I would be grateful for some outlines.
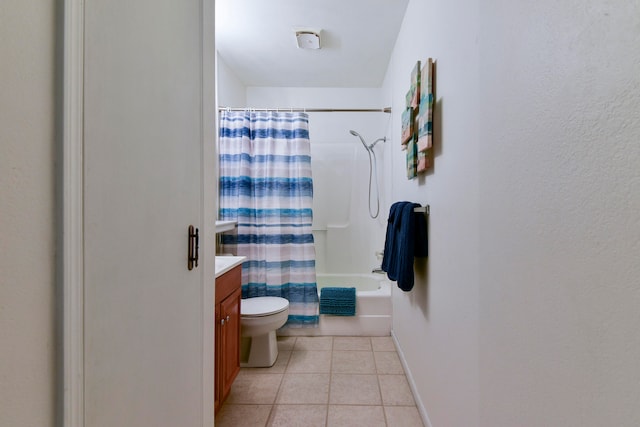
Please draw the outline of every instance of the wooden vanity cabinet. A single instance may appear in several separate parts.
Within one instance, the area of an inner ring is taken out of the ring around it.
[[[241,293],[241,264],[216,278],[215,303],[215,318],[216,322],[215,333],[215,395],[214,409],[216,413],[228,395],[232,384],[240,369],[240,315]]]

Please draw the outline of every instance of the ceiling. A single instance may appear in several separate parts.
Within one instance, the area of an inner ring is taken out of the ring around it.
[[[216,47],[221,58],[246,86],[307,87],[381,87],[408,1],[406,0],[217,0],[216,5]],[[295,29],[321,29],[321,50],[297,48]]]

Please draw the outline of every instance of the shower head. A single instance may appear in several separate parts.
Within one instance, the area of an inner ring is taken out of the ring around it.
[[[364,147],[369,151],[371,151],[376,144],[381,141],[386,143],[386,137],[380,138],[376,140],[371,144],[367,145],[363,138],[360,134],[353,130],[348,131],[353,135],[359,137]]]
[[[353,130],[348,131],[353,135],[359,137],[362,143],[365,148],[365,149],[370,150],[370,149],[365,142],[363,138],[360,134]]]

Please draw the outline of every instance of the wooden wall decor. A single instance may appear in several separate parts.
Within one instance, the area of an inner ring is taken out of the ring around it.
[[[432,151],[433,143],[433,113],[434,105],[433,84],[434,64],[432,58],[428,58],[423,65],[418,61],[412,71],[410,88],[406,95],[406,108],[402,115],[402,121],[401,144],[406,152],[407,166],[407,179],[414,179],[419,173],[423,173],[432,167],[433,159]]]

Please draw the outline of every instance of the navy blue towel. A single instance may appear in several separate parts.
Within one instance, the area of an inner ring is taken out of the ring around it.
[[[396,221],[398,221],[402,208],[407,202],[395,202],[390,209],[386,233],[385,244],[381,269],[386,272],[390,280],[396,280],[397,264],[397,260],[395,256],[393,256],[396,252]]]
[[[420,204],[405,201],[395,203],[391,206],[388,220],[383,258],[381,269],[386,272],[389,279],[397,282],[398,287],[404,291],[410,291],[414,284],[414,274],[413,265],[415,257],[426,257],[428,253],[428,240],[426,220],[424,213],[417,213],[413,210]]]
[[[320,303],[320,314],[326,314],[346,316],[354,316],[356,311],[356,287],[327,287],[321,288]]]

